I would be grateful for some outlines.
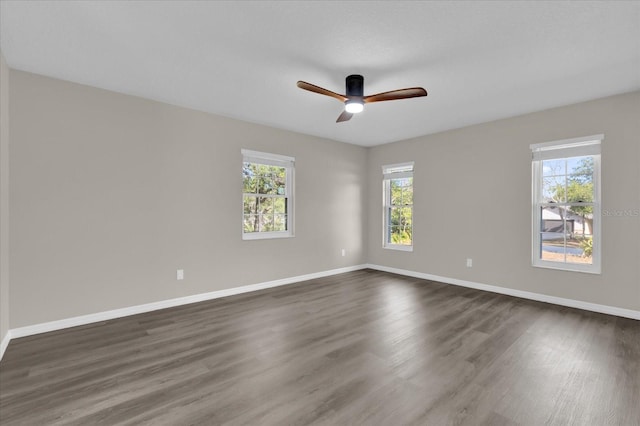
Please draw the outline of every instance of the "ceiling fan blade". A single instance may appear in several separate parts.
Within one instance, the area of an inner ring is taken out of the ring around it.
[[[302,89],[310,91],[316,93],[332,97],[344,103],[348,98],[345,96],[337,93],[309,83],[302,81],[298,81],[297,86]]]
[[[342,122],[350,120],[352,118],[353,114],[346,111],[343,111],[337,119],[336,122]]]
[[[384,101],[404,99],[416,97],[420,97],[427,96],[427,92],[424,88],[418,87],[408,88],[390,91],[367,96],[363,98],[364,103],[368,103]]]

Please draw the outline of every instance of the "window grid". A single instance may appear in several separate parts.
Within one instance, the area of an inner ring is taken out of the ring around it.
[[[383,166],[383,206],[384,210],[383,237],[383,247],[398,250],[412,251],[413,245],[413,163],[406,163],[397,165]]]
[[[600,152],[599,148],[602,135],[592,138],[582,138],[570,140],[571,144],[553,143],[532,145],[533,157],[533,215],[532,261],[534,266],[600,274]]]
[[[243,150],[243,208],[242,225],[243,239],[255,239],[288,237],[293,236],[292,227],[292,202],[293,158],[261,153]]]

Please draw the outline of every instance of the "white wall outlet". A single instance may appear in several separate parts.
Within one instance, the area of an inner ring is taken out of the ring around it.
[[[474,265],[473,264],[472,258],[467,258],[466,261],[466,267],[470,268]]]
[[[341,251],[341,253],[342,257],[346,256],[346,249],[343,248]]]
[[[183,280],[184,278],[184,270],[182,269],[178,269],[177,272],[177,280]]]

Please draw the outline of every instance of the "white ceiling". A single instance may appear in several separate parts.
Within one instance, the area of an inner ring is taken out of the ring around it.
[[[0,6],[0,47],[10,67],[253,122],[356,144],[370,146],[624,92],[640,89],[640,2],[327,2],[81,1],[1,1]],[[297,89],[296,80],[303,80],[344,94],[344,77],[355,72],[365,76],[365,94],[421,85],[430,93],[428,97],[371,104],[349,122],[334,123],[343,106],[337,100]]]

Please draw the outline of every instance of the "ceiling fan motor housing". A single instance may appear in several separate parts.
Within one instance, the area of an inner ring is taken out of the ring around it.
[[[347,97],[355,96],[360,97],[364,97],[363,90],[363,85],[364,79],[362,75],[349,75],[346,79],[346,93]]]

